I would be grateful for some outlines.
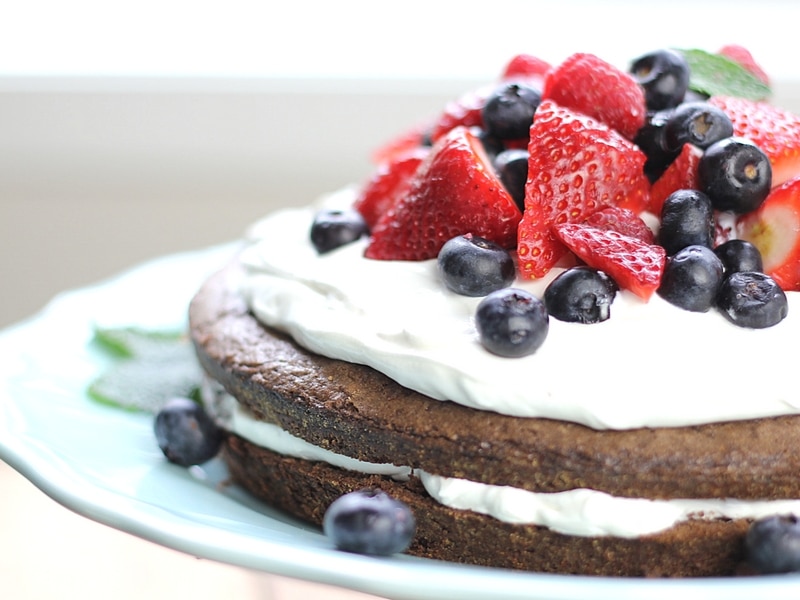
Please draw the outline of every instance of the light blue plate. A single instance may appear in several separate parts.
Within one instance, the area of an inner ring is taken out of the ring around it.
[[[374,558],[335,551],[319,530],[295,521],[260,504],[234,486],[226,485],[225,466],[214,460],[202,469],[186,470],[166,463],[154,441],[150,417],[99,405],[89,400],[85,392],[88,382],[104,367],[106,359],[90,346],[94,326],[140,326],[150,328],[173,328],[184,324],[187,302],[204,277],[226,261],[235,250],[232,245],[158,259],[94,287],[61,294],[38,316],[0,333],[0,456],[52,498],[84,516],[186,553],[248,568],[347,588],[399,600],[443,599],[620,600],[695,598],[707,600],[800,599],[800,576],[665,581],[545,575],[463,566],[410,557]]]

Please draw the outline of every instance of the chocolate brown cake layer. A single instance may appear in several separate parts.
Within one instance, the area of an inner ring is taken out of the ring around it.
[[[406,465],[435,474],[547,492],[586,487],[621,496],[655,498],[800,498],[800,418],[786,417],[678,428],[641,429],[622,431],[597,431],[581,425],[545,419],[510,417],[431,399],[402,386],[369,367],[333,360],[305,351],[282,334],[263,326],[251,315],[238,291],[239,268],[234,262],[203,285],[190,307],[191,334],[203,367],[258,418],[274,423],[315,445],[365,461]],[[605,393],[614,394],[611,376]]]
[[[742,559],[742,541],[749,524],[746,520],[724,521],[691,521],[680,524],[665,532],[636,539],[566,536],[542,527],[508,524],[474,512],[453,510],[437,503],[428,496],[418,479],[400,482],[376,475],[362,475],[320,463],[278,455],[232,435],[226,443],[225,456],[235,480],[259,498],[301,519],[319,525],[329,504],[344,493],[363,488],[380,488],[410,506],[417,520],[417,532],[408,553],[419,556],[469,564],[552,573],[613,576],[670,577],[691,577],[732,575],[739,572]]]

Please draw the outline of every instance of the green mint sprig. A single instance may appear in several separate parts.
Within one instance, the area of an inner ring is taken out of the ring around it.
[[[757,101],[767,99],[771,93],[771,88],[738,63],[724,56],[697,49],[679,50],[685,56],[690,68],[690,89],[701,94],[709,96],[722,95],[733,96]]]

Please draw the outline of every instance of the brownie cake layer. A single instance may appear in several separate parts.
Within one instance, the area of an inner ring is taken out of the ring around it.
[[[693,521],[682,523],[665,532],[634,539],[607,537],[582,537],[563,535],[542,527],[509,524],[474,512],[454,510],[437,503],[428,496],[419,480],[413,477],[407,482],[398,482],[386,477],[358,474],[321,463],[282,456],[257,446],[237,436],[229,436],[225,448],[225,457],[234,479],[254,495],[296,517],[319,526],[328,505],[341,495],[354,490],[379,488],[410,506],[417,520],[417,532],[408,553],[418,556],[468,564],[542,572],[587,575],[659,577],[692,577],[733,575],[742,572],[742,541],[749,524],[746,520],[722,521]]]
[[[204,369],[257,417],[268,421],[313,444],[363,461],[403,465],[440,475],[543,492],[553,492],[585,487],[624,497],[777,499],[800,498],[800,452],[800,420],[795,416],[677,428],[597,431],[578,424],[542,419],[515,418],[435,400],[404,387],[371,368],[326,358],[303,350],[284,335],[257,322],[238,292],[239,267],[235,262],[208,280],[190,304],[191,336]],[[611,376],[607,386],[600,385],[598,393],[614,394]]]

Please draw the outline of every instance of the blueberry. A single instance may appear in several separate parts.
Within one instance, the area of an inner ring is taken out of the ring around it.
[[[777,283],[769,276],[763,273],[752,271],[740,271],[728,275],[721,284],[717,296],[717,306],[724,316],[733,324],[743,327],[757,329],[768,328],[782,321],[788,315],[788,304],[786,295]]]
[[[744,544],[745,550],[746,562],[756,571],[763,574],[784,573],[800,571],[800,519],[794,515],[777,515],[756,520],[751,525],[746,535]]]
[[[448,240],[443,246],[438,255],[437,262],[440,275],[448,289],[458,294],[468,296],[485,296],[491,292],[507,287],[513,282],[516,272],[514,261],[509,252],[495,243],[480,237],[466,234]]]
[[[645,102],[648,110],[660,110],[677,106],[683,101],[689,85],[690,69],[685,57],[681,53],[668,49],[662,49],[644,55],[634,60],[631,65],[630,72],[645,92]]]
[[[367,225],[359,212],[353,209],[336,210],[332,209],[323,209],[316,214],[310,230],[310,239],[317,252],[321,254],[331,251],[339,247],[350,243],[360,238],[368,233]]]
[[[769,159],[763,151],[751,142],[742,138],[730,137],[713,144],[706,149],[698,165],[698,178],[701,190],[709,196],[715,209],[721,211],[730,211],[741,214],[755,210],[761,205],[770,191],[772,179],[772,171]]]
[[[697,245],[712,247],[715,236],[715,224],[714,213],[710,198],[702,192],[690,189],[682,189],[674,192],[665,199],[661,213],[661,222],[658,234],[658,243],[664,247],[668,255],[672,255],[686,246]]]
[[[521,83],[511,82],[498,87],[488,98],[482,112],[483,125],[487,133],[503,140],[523,139],[528,137],[534,114],[541,100],[540,91],[530,86]]]
[[[475,316],[476,325],[482,345],[491,353],[506,357],[520,357],[534,353],[546,339],[549,327],[549,317],[544,303],[533,295],[523,290],[512,288],[506,288],[487,295],[478,305]]]
[[[529,154],[527,150],[521,149],[509,149],[498,154],[495,158],[493,164],[499,178],[521,211],[524,211],[525,188],[528,176],[528,168]]]
[[[763,272],[763,262],[761,254],[757,247],[748,241],[737,239],[733,239],[725,242],[715,248],[715,252],[722,261],[725,269],[726,274],[742,271],[750,271]]]
[[[719,108],[704,102],[691,102],[682,104],[675,109],[667,121],[664,132],[664,140],[665,148],[669,151],[679,152],[686,142],[703,149],[720,140],[731,137],[733,133],[733,125],[727,114]]]
[[[555,278],[548,286],[545,291],[544,298],[545,305],[550,316],[563,321],[589,324],[605,321],[610,317],[610,308],[618,289],[616,282],[603,272],[586,266],[577,266],[564,271]]]
[[[406,551],[415,535],[416,523],[412,510],[404,503],[378,489],[354,491],[341,496],[329,505],[323,518],[323,530],[338,549],[355,553],[385,556]]]
[[[723,266],[721,261],[709,247],[695,245],[684,248],[668,258],[664,270],[661,283],[657,291],[660,296],[672,304],[686,310],[697,312],[706,312],[715,304],[717,293],[723,277]]]
[[[644,126],[640,128],[635,137],[634,142],[646,156],[644,171],[651,183],[655,182],[680,153],[680,151],[667,150],[666,146],[665,135],[666,124],[675,109],[665,109],[665,110],[648,113]]]
[[[206,462],[216,455],[223,441],[224,433],[209,416],[201,405],[190,399],[177,397],[167,401],[155,417],[154,430],[159,447],[169,461],[186,467]]]

